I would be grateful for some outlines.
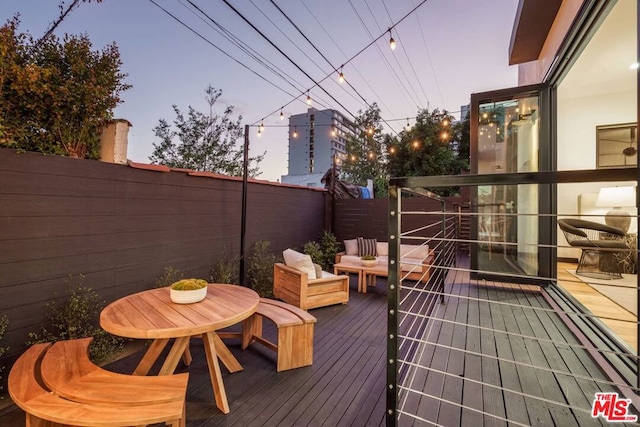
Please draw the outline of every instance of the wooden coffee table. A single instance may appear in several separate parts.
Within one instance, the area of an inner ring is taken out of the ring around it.
[[[334,264],[334,274],[337,275],[344,274],[348,275],[351,273],[356,273],[358,276],[358,292],[363,292],[361,289],[363,280],[362,275],[362,269],[364,266],[358,264],[346,262],[342,262]]]
[[[342,262],[334,265],[334,275],[354,273],[358,274],[358,292],[367,293],[367,286],[375,286],[377,276],[385,277],[388,276],[387,264],[377,264],[371,267],[367,267],[360,264],[348,262]]]

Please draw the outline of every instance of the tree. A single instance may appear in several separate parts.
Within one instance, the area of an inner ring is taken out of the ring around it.
[[[426,109],[418,112],[415,125],[409,130],[403,130],[397,138],[387,138],[386,143],[386,148],[388,155],[387,169],[390,177],[415,176],[459,175],[465,164],[459,161],[456,151],[451,146],[451,141],[457,140],[458,136],[453,133],[455,129],[450,126],[452,117],[447,112],[441,112],[437,109],[430,112]],[[457,189],[447,188],[432,188],[433,193],[445,196],[455,193]]]
[[[346,182],[356,185],[365,186],[368,179],[372,179],[374,183],[374,194],[378,197],[386,197],[387,191],[387,176],[385,168],[385,156],[383,150],[384,142],[387,137],[382,132],[380,109],[375,102],[365,112],[359,111],[354,123],[356,135],[351,135],[347,138],[346,147],[346,158],[342,164],[341,176]]]
[[[241,115],[234,121],[232,114],[234,110],[234,106],[226,106],[222,115],[214,114],[214,106],[222,94],[222,90],[216,89],[209,85],[206,91],[206,99],[209,106],[209,113],[199,112],[189,105],[187,118],[176,105],[172,105],[176,116],[173,122],[173,126],[163,119],[159,119],[159,124],[154,129],[155,134],[160,140],[159,144],[153,143],[154,151],[149,159],[151,163],[165,165],[171,167],[204,171],[240,177],[243,173],[243,148],[238,145],[238,141],[244,134],[241,125]],[[253,177],[259,175],[259,164],[264,157],[264,153],[258,156],[249,158],[248,176]]]
[[[95,52],[87,35],[65,35],[62,43],[55,35],[50,35],[36,43],[28,33],[18,33],[19,20],[15,17],[0,27],[0,144],[26,150],[84,158],[99,158],[99,135],[104,124],[113,117],[113,110],[121,101],[120,94],[132,86],[122,82],[127,75],[120,71],[121,63],[117,46],[113,44]]]

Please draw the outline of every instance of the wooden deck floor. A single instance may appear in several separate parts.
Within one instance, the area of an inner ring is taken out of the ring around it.
[[[418,421],[403,415],[398,425],[490,426],[506,425],[505,418],[527,425],[601,425],[587,414],[552,404],[559,402],[589,410],[595,391],[607,388],[591,380],[553,373],[536,367],[572,372],[588,378],[604,379],[604,375],[584,350],[495,332],[501,330],[570,343],[577,341],[554,313],[529,310],[525,307],[549,307],[539,293],[510,289],[498,284],[471,284],[466,275],[450,273],[446,289],[450,295],[445,304],[434,304],[434,318],[456,321],[462,324],[431,321],[423,330],[430,341],[439,345],[424,344],[414,353],[421,364],[435,370],[415,369],[411,387],[426,395],[412,394],[404,401],[402,409],[429,421]],[[187,426],[380,426],[385,424],[386,340],[386,281],[382,279],[366,294],[357,293],[353,278],[349,304],[310,310],[318,319],[315,330],[314,365],[277,374],[273,354],[257,344],[243,352],[232,339],[228,344],[245,370],[231,375],[223,369],[224,381],[231,409],[230,415],[222,415],[213,404],[213,397],[201,343],[192,343],[193,364],[179,369],[190,373],[187,401]],[[0,426],[24,426],[24,414],[14,407],[0,412]],[[141,356],[139,352],[107,366],[118,372],[130,373]],[[462,323],[480,326],[487,329],[467,328]],[[495,387],[504,387],[524,394],[511,393]],[[488,299],[509,304],[492,304],[482,301]],[[268,327],[266,333],[273,337],[275,331]],[[541,396],[548,401],[541,401],[528,396]],[[515,365],[508,360],[517,360],[524,365]]]
[[[399,425],[489,426],[498,425],[516,425],[563,426],[608,425],[604,420],[591,418],[590,411],[595,391],[618,391],[602,381],[607,381],[604,374],[556,313],[532,308],[550,308],[540,291],[533,291],[531,286],[521,287],[491,282],[470,281],[467,273],[450,271],[445,290],[447,295],[445,304],[435,306],[424,336],[424,343],[411,361],[428,369],[412,367],[406,371],[403,382],[407,388],[403,390],[400,409],[412,415],[401,415]]]

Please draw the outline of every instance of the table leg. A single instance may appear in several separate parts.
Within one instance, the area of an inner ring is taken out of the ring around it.
[[[216,350],[216,338],[219,340],[215,332],[208,332],[202,335],[205,349],[206,357],[215,399],[217,407],[224,413],[228,414],[230,410],[223,383],[222,376],[218,360],[218,356]]]
[[[174,343],[169,353],[160,370],[159,375],[169,375],[174,373],[177,366],[190,342],[190,337],[189,336],[185,337],[180,337],[176,338]]]
[[[231,373],[242,371],[244,369],[221,339],[216,333],[211,333],[211,338],[213,341],[216,349],[217,355],[220,360]],[[204,340],[204,334],[203,337]]]
[[[133,375],[147,375],[149,371],[156,361],[168,342],[169,342],[169,339],[157,339],[152,342],[149,348],[146,352],[136,368],[133,373]]]

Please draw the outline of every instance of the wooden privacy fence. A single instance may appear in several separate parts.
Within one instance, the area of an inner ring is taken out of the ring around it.
[[[189,276],[208,278],[211,267],[225,254],[239,256],[240,243],[242,179],[141,164],[121,165],[0,149],[0,300],[0,316],[6,315],[11,323],[1,345],[10,347],[7,358],[12,359],[23,350],[29,332],[39,332],[46,319],[46,303],[65,293],[65,284],[69,275],[85,275],[84,285],[91,287],[107,302],[151,287],[169,265]],[[317,239],[328,225],[325,221],[326,191],[251,180],[248,185],[246,248],[260,240],[269,241],[275,253],[290,247],[301,247],[305,242]]]

